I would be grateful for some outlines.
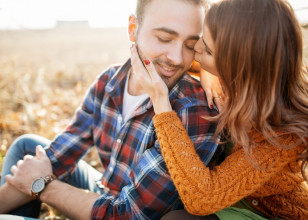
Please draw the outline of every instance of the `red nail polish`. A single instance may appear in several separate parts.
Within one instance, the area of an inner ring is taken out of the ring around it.
[[[151,62],[147,59],[144,60],[145,65],[149,65],[150,63]]]
[[[210,109],[213,109],[213,104],[211,104],[210,107]]]

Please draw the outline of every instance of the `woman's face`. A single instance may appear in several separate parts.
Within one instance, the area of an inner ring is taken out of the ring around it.
[[[217,76],[219,75],[216,68],[214,56],[215,55],[215,51],[214,42],[210,33],[208,26],[204,24],[203,32],[203,36],[199,39],[194,48],[195,52],[195,60],[200,63],[201,67],[205,70]]]

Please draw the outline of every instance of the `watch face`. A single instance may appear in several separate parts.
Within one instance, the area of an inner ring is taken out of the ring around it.
[[[39,193],[40,192],[44,189],[45,185],[45,182],[43,178],[39,178],[35,180],[34,181],[32,184],[31,190],[35,193]]]

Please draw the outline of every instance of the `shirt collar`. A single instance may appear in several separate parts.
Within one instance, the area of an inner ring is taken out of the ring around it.
[[[128,59],[115,73],[107,84],[106,87],[106,92],[108,92],[109,93],[111,97],[118,97],[119,99],[117,103],[121,105],[122,107],[123,96],[125,87],[125,83],[129,74],[128,74],[131,68],[131,59]],[[185,90],[185,86],[191,86],[190,83],[192,83],[191,78],[186,72],[183,75],[175,85],[169,92],[169,99],[171,100],[175,99],[184,98],[185,96],[184,92]],[[149,98],[147,101],[142,104],[146,104],[145,108],[148,109],[152,107],[152,103]],[[122,97],[122,99],[119,98]]]

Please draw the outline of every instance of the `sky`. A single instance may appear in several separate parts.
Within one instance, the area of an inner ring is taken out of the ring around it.
[[[136,1],[134,0],[0,0],[0,29],[12,29],[27,28],[32,29],[47,28],[51,28],[55,26],[57,20],[73,21],[80,20],[88,20],[90,27],[111,27],[126,26],[127,24],[129,15],[134,13]]]
[[[136,0],[0,0],[0,29],[30,29],[53,28],[58,20],[67,21],[74,21],[79,20],[88,21],[90,27],[125,27],[127,24],[129,15],[135,12]],[[298,18],[301,23],[308,23],[308,0],[289,0],[295,11]]]

